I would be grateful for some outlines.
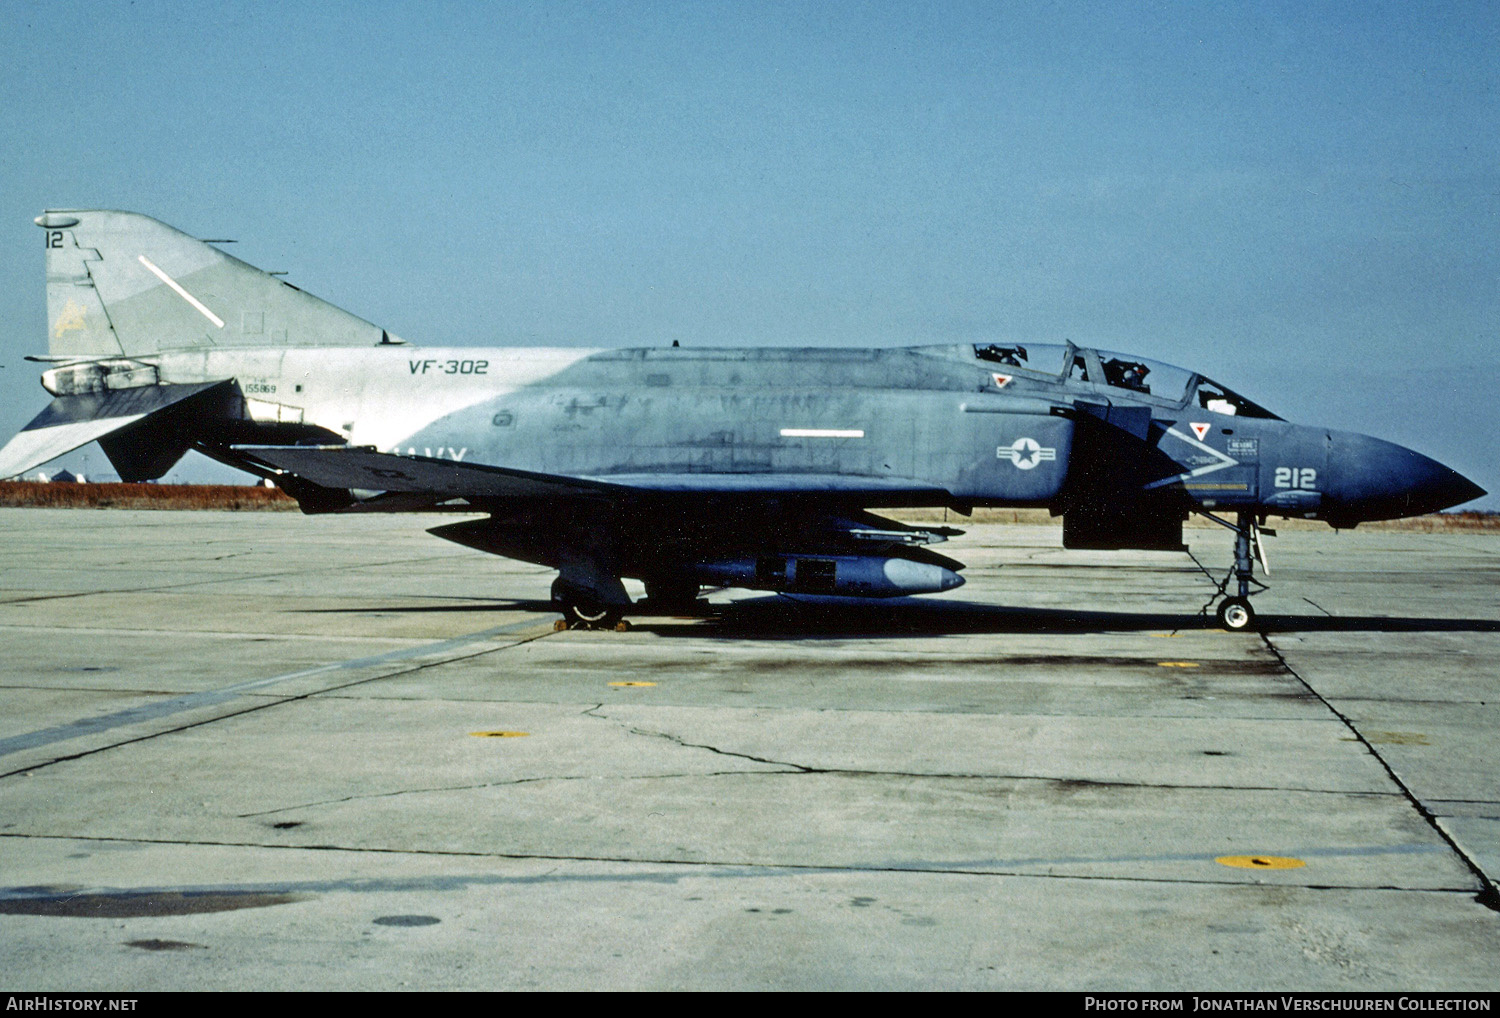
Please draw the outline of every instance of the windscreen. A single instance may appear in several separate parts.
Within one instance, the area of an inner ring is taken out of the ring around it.
[[[1196,402],[1198,406],[1211,412],[1229,415],[1281,420],[1279,416],[1214,381],[1205,378],[1199,380],[1196,391]]]

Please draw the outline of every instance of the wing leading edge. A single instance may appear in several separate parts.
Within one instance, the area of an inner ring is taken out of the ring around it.
[[[623,474],[600,477],[555,475],[475,463],[384,453],[368,447],[316,446],[234,446],[234,451],[254,462],[325,488],[354,489],[472,499],[495,498],[619,497],[644,494],[831,496],[891,504],[942,504],[951,498],[948,492],[929,483],[909,478],[855,476],[818,473],[773,473],[743,474],[711,473]]]

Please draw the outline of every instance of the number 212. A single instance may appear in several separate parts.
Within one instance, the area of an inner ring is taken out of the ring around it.
[[[1299,468],[1281,467],[1276,469],[1274,477],[1274,487],[1283,488],[1315,489],[1317,480],[1317,471],[1312,468]]]

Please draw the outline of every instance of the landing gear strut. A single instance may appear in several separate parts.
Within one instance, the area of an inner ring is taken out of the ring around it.
[[[1206,517],[1235,532],[1234,567],[1219,585],[1214,598],[1224,595],[1232,581],[1236,584],[1236,595],[1226,597],[1217,605],[1216,616],[1219,624],[1229,631],[1242,631],[1250,628],[1255,624],[1256,614],[1250,602],[1252,584],[1259,592],[1267,586],[1254,578],[1254,564],[1258,557],[1266,574],[1270,572],[1261,538],[1262,534],[1274,536],[1274,531],[1259,527],[1251,514],[1239,513],[1232,524],[1210,513],[1202,513]]]

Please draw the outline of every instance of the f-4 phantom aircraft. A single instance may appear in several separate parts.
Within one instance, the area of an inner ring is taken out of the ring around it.
[[[120,211],[52,210],[38,217],[46,253],[49,347],[40,381],[54,401],[0,451],[0,477],[14,476],[96,439],[124,481],[158,479],[190,449],[273,481],[310,512],[461,512],[486,516],[437,526],[430,533],[475,549],[556,568],[553,602],[573,625],[614,625],[631,606],[622,578],[643,580],[648,602],[665,607],[691,604],[705,585],[873,599],[942,591],[962,585],[962,564],[931,549],[959,531],[901,524],[871,511],[904,507],[1045,507],[1062,517],[1065,548],[1179,550],[1188,513],[1208,515],[1235,533],[1234,566],[1219,589],[1218,620],[1229,629],[1248,628],[1262,526],[1269,516],[1320,519],[1338,527],[1441,510],[1485,494],[1478,486],[1430,458],[1373,437],[1293,424],[1206,376],[1135,356],[1067,345],[978,344],[873,349],[699,348],[585,349],[418,347],[152,218]]]

